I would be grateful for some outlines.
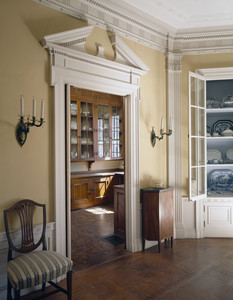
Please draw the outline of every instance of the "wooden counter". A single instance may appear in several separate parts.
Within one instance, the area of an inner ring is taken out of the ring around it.
[[[113,203],[114,199],[114,192],[113,185],[120,184],[124,182],[124,172],[117,172],[111,171],[113,172],[104,172],[80,173],[71,174],[71,209],[73,210],[86,208],[90,207],[109,203]]]

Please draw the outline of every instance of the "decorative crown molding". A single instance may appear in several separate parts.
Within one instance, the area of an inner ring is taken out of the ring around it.
[[[232,41],[233,33],[232,29],[219,31],[217,28],[210,30],[202,29],[197,32],[192,30],[186,31],[178,31],[164,23],[151,17],[126,3],[122,3],[119,5],[110,0],[33,0],[33,1],[50,7],[59,11],[77,18],[90,24],[101,27],[120,35],[128,38],[164,53],[166,52],[166,46],[167,34],[169,33],[171,44],[170,52],[180,52],[184,55],[199,54],[218,53],[233,52],[233,47]]]

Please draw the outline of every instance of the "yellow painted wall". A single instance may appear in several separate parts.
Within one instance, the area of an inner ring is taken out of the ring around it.
[[[125,41],[130,47],[142,60],[150,69],[147,74],[141,77],[141,91],[140,112],[140,137],[139,135],[140,143],[139,165],[140,171],[140,188],[144,188],[161,182],[166,183],[167,173],[167,166],[166,155],[167,151],[166,149],[167,145],[166,141],[167,139],[165,136],[164,140],[157,141],[155,147],[152,147],[150,138],[153,125],[156,134],[159,134],[161,123],[161,116],[164,116],[164,125],[166,129],[166,80],[165,55],[162,53],[140,44],[125,39]]]
[[[46,35],[48,35],[88,25],[76,19],[29,0],[5,0],[0,2],[0,30],[1,36],[0,59],[0,163],[0,188],[1,194],[0,213],[18,200],[28,198],[47,205],[47,222],[54,221],[54,163],[53,159],[54,147],[54,137],[53,124],[54,120],[53,105],[53,89],[50,85],[49,62],[49,54],[38,42]],[[160,128],[161,116],[166,114],[165,58],[164,54],[132,41],[126,40],[128,44],[150,69],[147,75],[141,77],[140,130],[140,187],[145,187],[157,181],[166,181],[166,138],[156,144],[153,149],[150,142],[151,129],[153,125],[157,134]],[[41,98],[45,100],[45,123],[42,128],[31,128],[25,145],[21,148],[14,137],[20,111],[20,94],[24,94],[25,114],[32,114],[32,100],[34,95],[37,99],[37,115],[39,115]],[[108,35],[104,30],[95,29],[94,33],[105,45],[107,49],[106,54],[110,60],[114,58],[109,45]],[[90,38],[86,47],[89,53],[95,54],[95,46]],[[0,232],[4,231],[3,218],[0,217]]]
[[[28,198],[47,205],[47,221],[54,221],[54,182],[53,141],[54,137],[53,126],[54,117],[53,112],[53,91],[50,86],[49,63],[49,54],[39,43],[43,36],[80,27],[86,24],[78,20],[36,3],[30,0],[4,0],[0,2],[0,35],[1,39],[0,56],[0,198],[0,232],[4,231],[3,218],[2,210],[7,208],[18,200]],[[17,142],[15,135],[16,126],[19,118],[20,108],[20,94],[24,95],[25,114],[32,114],[32,102],[33,94],[37,99],[37,116],[39,116],[41,99],[43,98],[45,103],[45,123],[42,128],[31,128],[25,145],[21,148]]]
[[[214,68],[233,67],[233,53],[225,53],[223,54],[216,54],[200,55],[196,55],[184,56],[182,60],[182,179],[183,193],[182,191],[183,196],[188,196],[188,72],[190,71],[195,72],[195,69],[208,68]]]

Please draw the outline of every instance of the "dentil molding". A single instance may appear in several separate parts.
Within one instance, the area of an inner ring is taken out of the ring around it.
[[[153,19],[143,12],[125,3],[120,6],[113,1],[109,0],[32,0],[35,2],[43,4],[51,8],[72,16],[83,21],[93,25],[98,26],[138,42],[152,48],[163,52],[167,52],[167,37],[169,34],[170,42],[169,51],[175,53],[179,52],[185,55],[219,53],[224,53],[233,51],[233,44],[232,40],[233,36],[233,31],[229,30],[220,31],[216,28],[208,31],[204,30],[197,32],[189,29],[189,32],[181,31],[175,31],[174,28],[158,20]]]

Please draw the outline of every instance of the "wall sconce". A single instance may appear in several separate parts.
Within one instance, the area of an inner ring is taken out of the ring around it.
[[[164,119],[162,115],[161,122],[160,136],[158,136],[155,134],[154,127],[152,127],[151,136],[151,142],[153,147],[154,147],[156,143],[156,139],[160,140],[159,141],[163,139],[164,135],[170,136],[172,133],[172,120],[170,116],[170,121],[169,128],[168,132],[166,132],[164,131],[164,127],[163,122],[164,124]]]
[[[21,95],[20,102],[20,118],[19,122],[17,126],[16,135],[17,140],[21,147],[22,146],[23,146],[27,138],[27,135],[29,131],[30,127],[34,126],[39,127],[44,123],[44,102],[42,99],[41,106],[41,116],[40,120],[36,120],[36,100],[34,97],[33,102],[33,114],[31,122],[30,121],[30,116],[27,117],[27,122],[24,122],[24,100],[22,96]]]

